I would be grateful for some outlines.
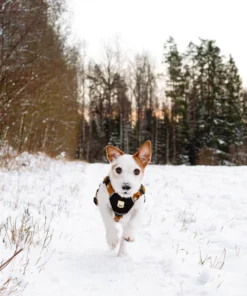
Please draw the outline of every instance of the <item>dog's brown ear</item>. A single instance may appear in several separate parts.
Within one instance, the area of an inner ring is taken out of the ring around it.
[[[146,141],[133,156],[134,158],[138,158],[138,159],[141,163],[143,167],[144,168],[145,168],[147,164],[151,161],[152,152],[152,148],[151,143],[150,141]]]
[[[124,152],[117,148],[113,146],[109,145],[107,146],[106,147],[106,154],[109,161],[110,162],[114,161],[116,159],[120,156],[124,154]]]

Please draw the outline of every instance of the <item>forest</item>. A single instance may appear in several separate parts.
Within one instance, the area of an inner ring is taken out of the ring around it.
[[[62,24],[61,19],[67,7],[64,0],[20,0],[16,1],[0,0],[0,147],[12,147],[19,153],[26,151],[33,153],[42,152],[54,157],[64,153],[70,159],[78,159],[90,162],[105,162],[105,146],[109,144],[114,145],[128,153],[133,153],[146,140],[151,140],[153,147],[152,164],[229,165],[240,165],[247,164],[247,93],[243,88],[241,78],[233,57],[224,55],[215,40],[200,39],[196,42],[190,42],[184,53],[180,51],[173,37],[164,40],[162,65],[156,66],[149,53],[138,53],[133,57],[126,57],[119,42],[113,44],[102,46],[102,59],[98,61],[91,59],[85,43],[73,45],[69,43],[69,34]]]

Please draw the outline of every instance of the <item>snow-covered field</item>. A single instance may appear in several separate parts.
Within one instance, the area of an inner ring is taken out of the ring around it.
[[[164,295],[197,296],[201,295],[238,296],[247,296],[247,167],[221,167],[149,166],[146,170],[144,183],[147,191],[143,222],[135,243],[129,243],[129,257],[116,257],[116,251],[109,251],[105,241],[105,234],[99,213],[92,200],[98,185],[107,174],[108,165],[76,162],[55,161],[41,155],[37,157],[24,154],[17,159],[17,164],[8,169],[0,167],[0,264],[13,255],[16,247],[24,249],[9,265],[0,272],[0,288],[12,276],[12,285],[16,279],[16,290],[24,288],[22,295],[29,296],[129,295]],[[24,236],[28,233],[28,239],[19,238],[19,242],[13,242],[13,228],[21,230],[22,221],[31,226],[23,227]]]

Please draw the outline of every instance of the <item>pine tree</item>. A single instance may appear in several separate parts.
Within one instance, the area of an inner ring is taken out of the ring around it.
[[[216,46],[214,41],[208,40],[201,40],[200,45],[191,44],[190,42],[186,55],[188,62],[186,69],[186,75],[189,87],[186,87],[187,91],[188,101],[189,132],[190,138],[189,143],[190,157],[190,161],[192,164],[196,164],[199,151],[203,148],[218,149],[222,143],[222,136],[221,127],[223,122],[222,115],[222,97],[224,93],[224,68],[223,59],[220,53],[220,49]]]
[[[242,83],[234,60],[231,55],[226,65],[225,78],[225,100],[224,109],[226,125],[225,132],[225,141],[227,148],[231,145],[243,145],[243,134],[244,130],[242,113],[243,111],[242,85]]]
[[[178,51],[177,46],[173,38],[170,38],[165,45],[165,63],[167,67],[167,83],[166,97],[170,100],[171,106],[171,110],[172,142],[170,142],[172,146],[172,163],[182,163],[187,162],[188,132],[187,117],[187,103],[185,99],[185,79],[183,69],[183,60],[182,56]]]
[[[185,94],[187,105],[187,113],[188,135],[188,154],[189,164],[193,165],[197,164],[198,159],[198,155],[201,148],[200,137],[200,130],[204,123],[202,116],[200,116],[201,113],[202,103],[201,99],[199,95],[199,88],[197,84],[198,74],[199,73],[196,59],[197,51],[197,46],[191,42],[188,46],[187,50],[184,55],[184,61],[185,65],[184,68],[185,90]]]

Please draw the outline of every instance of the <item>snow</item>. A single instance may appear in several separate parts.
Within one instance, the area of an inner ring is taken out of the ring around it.
[[[128,243],[128,257],[116,257],[117,251],[109,251],[105,241],[104,228],[97,208],[92,201],[99,184],[107,174],[109,166],[104,164],[87,164],[83,162],[67,162],[63,160],[52,160],[41,154],[37,156],[23,154],[16,159],[16,165],[8,169],[0,168],[0,226],[10,216],[14,219],[21,216],[24,210],[28,208],[31,216],[42,225],[48,225],[53,239],[44,251],[38,241],[43,234],[42,230],[37,234],[35,246],[24,246],[24,253],[29,256],[30,262],[24,275],[19,267],[22,256],[16,257],[14,264],[0,273],[0,284],[10,275],[22,281],[23,296],[78,295],[156,295],[182,296],[215,295],[224,296],[229,295],[246,296],[247,286],[247,200],[246,196],[247,188],[246,176],[247,167],[225,167],[149,166],[146,170],[144,183],[147,191],[145,208],[142,225],[134,243]],[[0,261],[8,258],[14,251],[2,243],[3,230],[0,234]],[[36,263],[39,256],[44,264],[41,271]]]

